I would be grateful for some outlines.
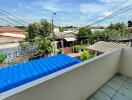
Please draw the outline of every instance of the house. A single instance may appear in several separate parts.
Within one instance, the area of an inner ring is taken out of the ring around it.
[[[44,58],[21,64],[8,67],[0,69],[1,76],[0,81],[1,82],[0,89],[0,99],[3,100],[132,100],[132,60],[131,62],[132,56],[132,48],[119,48],[114,50],[113,50],[96,57],[90,59],[84,62],[79,61],[75,58],[71,58],[67,56],[63,55],[60,55],[47,58]]]
[[[79,32],[69,31],[59,32],[59,31],[56,27],[54,30],[55,40],[56,47],[55,45],[55,47],[59,48],[66,47],[70,47],[75,44],[77,39],[76,38],[76,34]],[[51,34],[50,37],[53,38],[53,34]]]
[[[20,44],[19,41],[25,40],[27,32],[24,30],[11,26],[4,26],[0,27],[0,53],[2,53],[6,55],[7,57],[6,61],[11,61],[15,60],[18,55],[19,55],[18,53]]]
[[[103,26],[92,26],[91,29],[92,32],[97,32],[97,31],[101,32],[104,31],[105,27]]]
[[[26,37],[26,31],[15,27],[9,26],[4,26],[0,27],[0,42],[1,44],[6,43],[14,42],[18,42],[25,39]]]

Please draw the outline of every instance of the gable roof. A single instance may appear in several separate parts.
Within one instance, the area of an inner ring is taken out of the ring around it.
[[[26,31],[12,26],[4,26],[0,27],[0,33],[17,33],[22,34],[26,33]]]
[[[88,47],[87,48],[87,49],[99,52],[104,53],[110,51],[114,49],[120,48],[129,47],[127,44],[119,43],[108,42],[102,41],[100,41]]]
[[[59,54],[61,55],[51,56],[46,58],[42,58],[37,60],[27,61],[29,62],[14,65],[6,67],[1,68],[0,71],[1,76],[0,77],[0,93],[2,93],[17,87],[38,79],[42,77],[44,77],[48,75],[64,69],[69,67],[80,62],[81,62],[81,61],[75,58],[70,57],[63,54]]]

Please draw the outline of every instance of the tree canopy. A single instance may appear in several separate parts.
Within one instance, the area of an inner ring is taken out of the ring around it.
[[[117,23],[113,24],[111,23],[107,28],[107,29],[112,30],[114,29],[120,32],[125,32],[125,31],[127,27],[124,23]]]
[[[27,39],[35,39],[36,37],[40,37],[40,38],[44,37],[48,37],[52,31],[52,27],[51,23],[50,23],[46,20],[42,19],[41,21],[36,23],[37,22],[30,24],[29,25],[27,29],[28,33]]]
[[[127,27],[127,25],[123,23],[116,23],[114,24],[112,23],[107,27],[103,29],[105,30],[92,32],[90,28],[88,27],[84,27],[80,28],[79,32],[77,36],[77,37],[79,41],[82,41],[89,40],[87,41],[91,44],[98,41],[109,41],[110,39],[110,38],[118,36],[128,36],[132,35],[132,27]],[[129,22],[130,24],[130,21]]]
[[[43,38],[41,39],[37,39],[35,40],[36,48],[40,54],[42,54],[47,55],[51,50],[52,52],[53,47],[50,40],[47,38]]]
[[[28,29],[27,27],[28,34],[27,39],[35,39],[35,36],[36,38],[39,34],[39,29],[38,25],[39,27],[38,23],[32,23],[34,24],[29,24]]]
[[[37,55],[35,54],[36,55],[30,58],[33,59],[38,56],[47,56],[45,55],[49,54],[50,51],[52,51],[52,46],[51,41],[47,38],[49,38],[50,34],[52,31],[52,27],[51,23],[50,23],[46,20],[42,19],[40,22],[36,22],[31,24],[30,23],[27,29],[28,33],[27,40],[27,42],[28,40],[27,45],[34,45],[33,47],[37,52],[36,51]],[[24,49],[26,48],[24,47],[23,47]]]
[[[92,36],[92,32],[90,28],[86,27],[83,27],[79,29],[79,34],[78,32],[77,37],[80,41],[81,40],[87,39]]]

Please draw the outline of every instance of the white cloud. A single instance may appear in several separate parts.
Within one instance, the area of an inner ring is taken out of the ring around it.
[[[124,1],[125,0],[99,0],[100,2],[105,3],[116,3]]]
[[[85,18],[85,16],[80,16],[80,17],[83,21]]]
[[[57,2],[60,0],[54,0],[50,1],[46,0],[48,1],[36,1],[31,3],[31,7],[33,5],[37,6],[35,5],[39,6],[43,7],[43,8],[54,12],[55,11],[56,12],[60,10],[58,7]]]
[[[21,3],[18,4],[19,7],[23,7],[24,5]]]
[[[24,7],[27,9],[33,9],[29,6]]]
[[[39,12],[42,14],[46,14],[50,12],[47,11],[46,11]]]
[[[60,11],[65,12],[72,12],[72,13],[76,11],[79,11],[79,8],[77,7],[75,7],[74,8],[72,3],[67,3],[61,4],[60,0],[40,0],[42,1],[38,0],[39,1],[35,0],[37,1],[33,1],[28,5],[33,8],[33,7],[44,8],[42,9],[54,12],[62,12]],[[73,8],[71,9],[72,6]]]
[[[59,9],[55,6],[57,5],[53,4],[49,3],[51,4],[44,5],[46,4],[42,5],[45,9],[53,11],[59,11]]]
[[[99,19],[102,19],[112,14],[113,12],[106,11],[104,12],[99,15]]]
[[[61,17],[62,20],[65,20],[65,17]]]
[[[73,19],[73,17],[69,17],[69,19]]]
[[[13,12],[16,12],[16,9],[12,9]]]
[[[81,12],[87,14],[85,13],[89,13],[102,12],[100,11],[104,10],[104,6],[102,4],[94,3],[91,4],[91,3],[87,4],[80,4],[80,10]]]
[[[21,8],[32,9],[30,6],[25,4],[20,3],[17,5]]]

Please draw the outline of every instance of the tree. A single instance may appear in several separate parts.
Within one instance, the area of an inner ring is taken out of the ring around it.
[[[113,38],[119,37],[123,36],[122,37],[130,36],[132,32],[132,28],[130,27],[126,28],[128,27],[123,23],[118,23],[112,24],[112,22],[109,26],[102,31],[97,31],[93,33],[93,39],[95,42],[100,41],[108,41]]]
[[[38,23],[32,23],[34,24],[29,24],[27,30],[28,32],[27,39],[35,39],[35,36],[36,38],[39,34],[39,27]]]
[[[25,26],[15,26],[15,27],[26,31],[27,29],[27,27]]]
[[[28,34],[27,39],[35,39],[37,37],[41,38],[46,37],[48,37],[52,31],[52,25],[46,20],[42,19],[40,22],[36,23],[36,22],[32,24],[29,24],[28,29],[27,27]]]
[[[125,32],[126,28],[127,28],[125,24],[123,23],[118,23],[112,24],[112,23],[106,28],[112,30],[114,29],[120,32]]]
[[[63,27],[59,27],[59,30],[60,32],[64,32],[64,28]]]
[[[92,32],[90,28],[84,27],[79,29],[78,38],[87,38],[92,35]]]
[[[36,22],[31,24],[30,23],[27,29],[28,33],[27,39],[28,41],[26,42],[26,46],[29,45],[30,47],[30,44],[33,48],[35,52],[36,53],[29,58],[30,59],[32,59],[30,60],[38,58],[42,56],[46,56],[52,49],[52,46],[51,41],[46,37],[49,37],[51,32],[52,32],[52,27],[51,23],[50,23],[46,20],[42,19],[40,22]],[[28,50],[31,48],[29,47],[30,48],[26,47],[26,49],[24,45],[22,49],[24,52],[24,50]]]
[[[42,19],[39,25],[40,25],[39,28],[39,36],[42,37],[48,37],[52,31],[52,25],[46,20]]]
[[[45,56],[51,51],[52,51],[53,48],[51,42],[48,38],[44,37],[45,38],[37,39],[35,41],[36,49],[37,49],[39,54],[41,54]]]
[[[87,39],[91,40],[92,36],[92,32],[90,28],[86,27],[83,27],[79,29],[79,33],[77,35],[78,40],[83,41],[87,40]]]
[[[111,25],[104,29],[105,30],[99,31],[95,31],[93,34],[93,43],[100,41],[110,41],[110,38],[113,38],[115,36],[120,36],[121,34],[121,32],[117,31],[115,26],[116,25],[112,24]]]

